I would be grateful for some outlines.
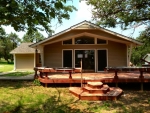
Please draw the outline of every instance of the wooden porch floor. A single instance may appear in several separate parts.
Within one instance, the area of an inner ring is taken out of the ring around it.
[[[117,83],[122,82],[122,83],[126,82],[124,83],[131,82],[150,82],[150,73],[143,73],[144,78],[139,78],[140,74],[139,72],[121,73],[123,72],[119,73],[118,74],[118,79],[114,78],[115,74],[114,73],[106,72],[103,72],[99,73],[82,73],[83,83],[86,83],[90,81],[97,81],[105,83]],[[71,83],[69,84],[77,83],[81,83],[81,73],[72,73],[72,78],[69,78],[69,74],[67,73],[49,73],[48,76],[48,78],[43,77],[39,77],[40,82],[48,84],[46,83]]]

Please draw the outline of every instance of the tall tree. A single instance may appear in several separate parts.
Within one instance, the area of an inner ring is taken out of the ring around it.
[[[150,53],[150,28],[147,28],[145,31],[141,32],[140,36],[136,38],[138,39],[137,40],[141,41],[142,43],[143,41],[143,45],[135,48],[133,50],[131,59],[134,64],[140,65],[140,64],[144,62],[140,62],[143,60],[141,60],[143,56],[144,57],[147,53]]]
[[[39,29],[40,30],[44,30],[48,33],[52,32],[51,31],[50,26],[51,28],[51,23],[52,19],[57,19],[59,23],[62,23],[62,19],[69,19],[69,13],[76,9],[75,7],[70,5],[66,5],[67,0],[1,0],[0,3],[0,27],[3,25],[8,26],[6,25],[10,25],[17,31],[23,31],[27,29],[29,32],[31,28],[33,30]]]
[[[21,41],[15,33],[6,34],[5,30],[1,28],[0,31],[0,58],[4,58],[8,63],[11,61],[13,61],[13,57],[10,53],[10,51],[14,49],[16,46],[17,48],[17,46],[20,42]]]
[[[8,33],[8,36],[7,36],[10,41],[12,44],[12,49],[16,48],[21,42],[21,40],[16,33],[12,33],[12,31],[9,35]]]
[[[93,16],[93,20],[95,20],[98,25],[101,25],[105,27],[115,27],[118,25],[120,25],[122,29],[125,29],[130,27],[134,27],[145,24],[150,26],[150,0],[88,0],[87,3],[87,4],[92,6],[93,7],[92,12]]]
[[[4,29],[2,28],[0,28],[0,58],[3,58],[3,50],[5,46],[4,47],[4,42],[6,35],[6,33]]]
[[[33,31],[31,32],[28,31],[23,37],[23,42],[38,42],[44,39],[44,37],[40,32],[36,31],[31,30]]]

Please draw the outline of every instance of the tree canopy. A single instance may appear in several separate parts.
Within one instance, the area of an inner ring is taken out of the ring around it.
[[[141,41],[142,43],[143,41],[143,45],[135,48],[133,50],[131,59],[134,64],[139,65],[141,64],[141,58],[145,56],[143,55],[147,55],[145,54],[150,53],[150,28],[147,28],[145,31],[141,32],[140,36],[136,38],[138,39],[137,40]]]
[[[37,31],[33,31],[30,33],[29,34],[29,30],[23,37],[23,42],[38,42],[44,39],[44,37],[41,33]]]
[[[150,0],[88,0],[87,3],[87,4],[92,6],[93,7],[92,12],[93,20],[99,25],[101,25],[105,27],[115,27],[118,25],[120,25],[122,29],[128,29],[126,28],[136,27],[145,24],[149,26],[150,26]]]
[[[0,28],[0,58],[4,58],[9,64],[10,60],[12,62],[13,61],[13,57],[10,53],[10,51],[17,47],[21,41],[22,40],[18,37],[19,36],[14,33],[6,34],[5,30],[2,28]]]
[[[51,33],[51,28],[50,30],[52,18],[53,19],[57,19],[59,23],[62,23],[62,19],[69,19],[69,13],[76,9],[74,6],[70,5],[66,5],[67,0],[1,0],[0,3],[0,27],[3,25],[8,26],[6,25],[11,25],[16,31],[33,30],[37,30],[37,29],[41,30],[45,30],[47,33]]]

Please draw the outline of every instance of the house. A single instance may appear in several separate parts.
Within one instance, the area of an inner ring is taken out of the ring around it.
[[[83,21],[83,22],[77,24],[65,30],[46,39],[36,43],[30,45],[31,48],[34,48],[40,50],[41,58],[41,64],[42,66],[51,67],[73,67],[77,68],[80,67],[80,62],[82,59],[82,65],[83,71],[91,71],[98,72],[103,71],[105,67],[128,66],[130,61],[131,56],[132,48],[143,44],[139,42],[134,39],[127,37],[100,27],[94,24],[87,21]]]
[[[38,66],[39,62],[40,61],[34,60],[38,58],[37,57],[35,51],[35,50],[40,50],[41,66],[51,67],[55,68],[56,67],[71,67],[80,68],[81,64],[80,64],[82,59],[82,66],[83,72],[99,72],[104,71],[105,66],[106,67],[127,66],[128,66],[130,61],[132,50],[132,48],[143,44],[133,39],[100,27],[92,23],[87,21],[83,21],[83,22],[77,24],[61,32],[43,40],[39,42],[30,45],[29,47],[36,49],[32,51],[32,61],[32,67]],[[17,66],[18,64],[18,57],[25,57],[29,53],[21,51],[24,53],[16,53],[12,51],[11,53],[13,53],[16,58],[15,57],[16,63]],[[23,62],[19,61],[21,66],[30,61],[25,60],[27,61],[24,62],[22,58]],[[34,61],[34,66],[33,64]]]
[[[13,54],[14,58],[14,70],[33,70],[33,67],[36,67],[35,63],[36,62],[36,64],[39,64],[40,63],[39,60],[40,62],[39,58],[37,58],[37,61],[35,61],[36,58],[34,57],[38,56],[36,57],[39,57],[39,53],[36,54],[38,55],[34,54],[37,53],[34,51],[36,50],[28,46],[32,44],[33,43],[21,43],[20,46],[19,46],[10,52],[10,54]]]

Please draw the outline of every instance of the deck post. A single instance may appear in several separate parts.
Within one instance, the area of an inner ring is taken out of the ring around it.
[[[47,83],[45,83],[45,87],[47,88]]]
[[[83,88],[83,83],[82,70],[82,57],[81,59],[81,88]]]
[[[143,82],[141,82],[141,90],[143,93]]]
[[[143,69],[138,70],[140,71],[140,75],[139,78],[141,81],[141,85],[140,85],[142,93],[143,91],[143,82],[144,76],[143,75],[143,71],[146,71]]]
[[[35,71],[34,78],[34,79],[38,78],[38,74],[37,73],[38,70],[35,66],[34,71]]]
[[[114,78],[116,83],[116,87],[118,87],[118,69],[115,70],[115,74]]]

